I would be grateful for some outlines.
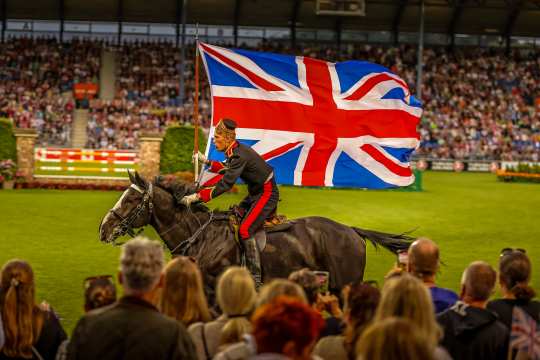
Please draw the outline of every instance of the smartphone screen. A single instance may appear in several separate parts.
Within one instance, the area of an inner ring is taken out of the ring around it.
[[[325,271],[314,271],[315,276],[316,275],[319,282],[319,291],[322,295],[323,294],[327,293],[329,290],[329,272]]]

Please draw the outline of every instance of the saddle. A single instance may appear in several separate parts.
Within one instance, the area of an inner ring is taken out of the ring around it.
[[[293,223],[287,219],[285,215],[278,215],[274,212],[266,219],[262,227],[254,235],[256,241],[260,252],[262,253],[266,246],[266,233],[285,231],[292,227]],[[235,235],[235,239],[239,247],[243,249],[238,232],[240,224],[245,214],[245,210],[235,205],[230,208],[229,223]]]

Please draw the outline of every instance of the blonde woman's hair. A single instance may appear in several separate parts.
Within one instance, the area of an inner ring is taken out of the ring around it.
[[[165,268],[164,283],[159,304],[160,311],[167,316],[174,318],[183,323],[186,327],[195,322],[208,322],[211,318],[207,301],[204,293],[202,277],[199,269],[195,263],[191,258],[181,256],[170,261]]]
[[[229,319],[222,328],[221,335],[220,345],[230,344],[240,341],[243,335],[251,331],[251,324],[248,319],[254,308],[257,295],[254,282],[249,272],[244,268],[234,266],[226,270],[221,276],[218,281],[217,290],[217,301],[222,311]]]
[[[31,267],[26,261],[20,260],[11,260],[4,265],[1,272],[0,291],[1,316],[2,316],[5,335],[5,343],[3,347],[0,351],[9,358],[32,358],[32,346],[38,341],[43,325],[45,313],[35,304],[35,288],[33,271]]]
[[[365,330],[357,344],[356,353],[357,359],[362,360],[434,360],[434,349],[429,345],[424,333],[415,327],[415,325],[405,318],[389,317],[371,325]]]
[[[286,296],[298,298],[298,299],[307,304],[308,303],[307,298],[304,291],[300,286],[293,282],[289,280],[283,279],[275,279],[266,284],[261,288],[257,301],[257,308],[270,302],[279,296]]]
[[[435,313],[430,294],[428,288],[417,278],[406,273],[400,276],[389,278],[383,286],[381,299],[375,315],[374,322],[378,322],[393,316],[403,318],[411,323],[417,329],[425,334],[430,346],[434,349],[437,345],[439,340],[442,336],[442,331],[435,318]]]

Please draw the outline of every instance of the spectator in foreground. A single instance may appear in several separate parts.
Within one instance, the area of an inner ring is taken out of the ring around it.
[[[448,289],[437,287],[435,282],[436,278],[436,274],[440,266],[439,253],[439,248],[433,241],[427,238],[419,238],[410,245],[408,252],[408,264],[407,268],[408,272],[417,277],[427,286],[431,294],[436,313],[440,313],[456,303],[458,299],[458,295],[454,292]]]
[[[305,294],[305,293],[301,287],[295,283],[291,281],[283,279],[272,279],[269,283],[264,285],[259,292],[257,301],[256,306],[257,308],[269,303],[279,296],[285,296],[292,297],[296,298],[305,303],[309,303]]]
[[[0,315],[0,348],[1,350],[4,345],[5,341],[5,336],[4,332],[3,327],[2,317]]]
[[[531,263],[528,256],[522,250],[503,249],[499,262],[499,282],[503,298],[492,301],[488,303],[487,308],[495,313],[499,316],[499,320],[509,329],[511,329],[513,307],[518,306],[538,322],[540,321],[540,302],[532,300],[536,295],[534,290],[529,284],[531,273]]]
[[[97,276],[86,278],[83,283],[84,291],[84,307],[85,313],[106,306],[113,304],[116,300],[116,288],[111,275],[107,275],[103,276]],[[55,360],[63,360],[67,359],[67,352],[69,340],[66,340],[60,345]]]
[[[152,303],[163,281],[162,272],[164,260],[162,247],[159,243],[139,236],[123,245],[120,261],[119,281],[124,290],[124,296],[111,306],[92,311],[81,318],[76,327],[68,347],[68,359],[196,359],[196,353],[191,339],[184,326],[179,322],[162,315]]]
[[[255,313],[252,320],[253,324],[253,335],[257,348],[257,355],[251,359],[285,359],[304,360],[312,358],[311,352],[324,325],[324,321],[320,315],[308,305],[294,298],[284,297],[279,297],[270,303],[259,308]]]
[[[89,312],[89,311],[113,304],[116,300],[116,287],[112,280],[112,276],[108,275],[106,276],[99,276],[86,278],[84,282],[84,294],[85,302],[84,306],[85,312]]]
[[[320,291],[320,282],[316,274],[308,268],[304,268],[290,274],[288,279],[302,287],[307,298],[309,304],[321,314],[325,321],[325,326],[321,332],[320,337],[342,334],[342,319],[343,314],[339,304],[339,300],[335,295],[327,293],[323,295]]]
[[[179,256],[169,262],[165,268],[164,275],[164,284],[161,295],[160,304],[160,309],[162,313],[181,322],[187,327],[196,322],[209,322],[211,318],[206,297],[204,293],[202,277],[199,269],[194,260],[188,257]]]
[[[304,291],[300,286],[288,280],[282,279],[275,279],[262,286],[257,299],[256,306],[258,308],[262,307],[272,302],[277,298],[281,296],[284,296],[295,299],[305,304],[308,304]],[[242,360],[251,358],[257,354],[257,346],[252,334],[246,334],[241,342],[232,345],[217,354],[214,358],[214,360]]]
[[[490,265],[484,262],[478,261],[470,264],[463,273],[460,297],[461,299],[454,306],[438,315],[437,319],[443,328],[444,336],[441,343],[454,359],[472,360],[491,359],[506,359],[507,355],[509,336],[509,331],[498,319],[496,314],[486,309],[487,302],[493,291],[496,281],[496,272]]]
[[[415,327],[411,322],[404,318],[394,317],[389,317],[373,324],[367,328],[360,339],[358,345],[357,360],[435,360],[432,349],[429,345],[430,340],[426,338],[424,333]]]
[[[435,359],[450,359],[448,353],[437,344],[442,336],[442,331],[440,327],[436,322],[434,309],[429,292],[425,285],[418,279],[404,272],[402,275],[393,277],[388,279],[383,286],[381,299],[375,315],[374,322],[378,322],[390,317],[399,317],[405,319],[419,331],[425,339],[427,345],[431,350]]]
[[[536,322],[536,326],[539,327],[540,317],[540,302],[533,300],[536,294],[534,290],[529,284],[531,273],[531,263],[524,250],[507,248],[502,250],[499,262],[499,282],[503,298],[488,302],[487,309],[492,311],[498,315],[500,321],[512,332],[512,324],[514,308],[518,308],[522,310]],[[516,349],[512,349],[512,358],[526,359],[530,358],[522,351],[519,355]]]
[[[0,296],[1,316],[3,324],[4,343],[0,350],[0,359],[22,359],[41,358],[47,360],[55,358],[59,346],[66,339],[66,335],[56,315],[51,311],[35,304],[35,287],[33,270],[26,261],[18,260],[11,260],[6,263],[2,269],[0,284]]]
[[[322,337],[317,344],[314,350],[314,354],[326,360],[353,360],[356,358],[355,345],[365,329],[371,323],[380,300],[380,291],[376,287],[366,283],[357,283],[352,285],[344,297],[345,305],[344,320],[346,324],[344,335]]]
[[[226,345],[241,341],[244,334],[251,332],[251,325],[249,318],[254,308],[257,295],[254,282],[249,272],[244,268],[234,266],[227,269],[220,277],[217,284],[217,301],[223,314],[214,321],[208,323],[198,322],[191,325],[188,330],[194,341],[199,359],[210,359],[219,351],[224,349]]]

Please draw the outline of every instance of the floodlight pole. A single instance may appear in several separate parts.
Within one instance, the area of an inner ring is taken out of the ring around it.
[[[178,0],[177,7],[178,5],[177,14],[177,27],[176,29],[177,33],[177,37],[176,41],[178,46],[179,18],[181,18],[181,24],[182,28],[180,52],[180,80],[179,93],[180,103],[184,106],[185,88],[185,79],[184,75],[185,71],[185,44],[186,22],[186,5],[188,0]]]
[[[194,111],[194,148],[193,152],[194,158],[194,177],[195,181],[198,181],[199,169],[198,155],[199,149],[199,137],[198,139],[199,131],[199,68],[199,51],[198,28],[198,23],[196,24],[195,47],[195,72]]]
[[[421,102],[422,92],[422,81],[423,59],[424,35],[424,19],[425,7],[424,0],[420,0],[420,25],[418,45],[417,74],[417,87],[416,89],[417,97]]]
[[[0,5],[2,13],[2,23],[1,38],[2,44],[5,40],[5,38],[6,22],[7,24],[6,19],[7,17],[6,12],[7,8],[6,4],[7,0],[0,0],[1,1]]]
[[[118,0],[117,5],[117,13],[118,31],[117,42],[119,46],[121,45],[122,37],[122,28],[123,18],[124,16],[123,11],[124,7],[123,0]]]
[[[64,42],[63,41],[64,30],[65,14],[64,8],[65,8],[64,4],[64,0],[59,0],[58,3],[59,8],[58,9],[59,13],[60,25],[60,34],[59,32],[60,39],[60,43]]]

